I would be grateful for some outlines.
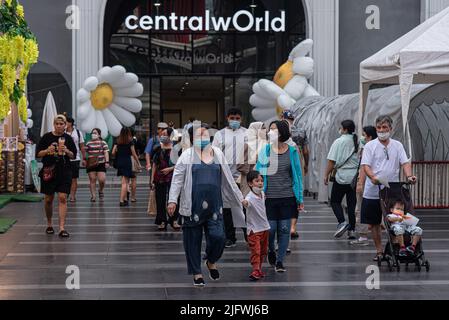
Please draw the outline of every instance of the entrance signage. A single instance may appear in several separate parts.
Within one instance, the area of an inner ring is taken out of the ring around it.
[[[281,11],[279,17],[272,17],[269,11],[266,11],[262,17],[255,17],[250,11],[244,10],[237,11],[232,17],[217,17],[211,16],[210,10],[206,10],[203,16],[179,16],[173,11],[169,16],[159,15],[153,17],[147,15],[140,17],[133,15],[128,16],[125,21],[126,28],[133,30],[141,29],[147,31],[151,30],[160,31],[181,31],[186,30],[204,32],[210,31],[225,32],[231,29],[241,32],[253,31],[260,32],[285,32],[286,22],[285,11]]]

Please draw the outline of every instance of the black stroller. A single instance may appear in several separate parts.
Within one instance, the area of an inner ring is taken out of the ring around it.
[[[426,267],[426,271],[430,271],[430,264],[428,260],[426,260],[423,249],[422,239],[417,243],[415,254],[404,256],[399,256],[399,244],[393,241],[394,234],[391,228],[391,223],[388,221],[387,216],[390,212],[390,208],[394,201],[401,200],[405,206],[405,211],[414,214],[414,210],[410,192],[410,184],[401,182],[397,182],[393,183],[389,183],[389,188],[386,187],[380,190],[380,200],[384,224],[386,228],[388,237],[388,241],[385,248],[382,260],[378,260],[379,268],[384,260],[387,263],[389,270],[393,271],[395,267],[398,272],[400,271],[400,263],[405,264],[407,269],[409,264],[414,264],[417,270],[420,272],[422,267]],[[404,233],[404,243],[408,246],[411,242],[411,235],[407,232]]]

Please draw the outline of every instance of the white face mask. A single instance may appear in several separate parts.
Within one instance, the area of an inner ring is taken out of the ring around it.
[[[258,195],[262,193],[261,192],[263,191],[263,188],[256,187],[252,187],[252,191],[256,194]]]
[[[97,138],[100,136],[97,136],[99,135],[94,133],[91,135],[92,139],[93,140],[99,139]]]
[[[276,130],[272,130],[268,133],[268,137],[271,143],[277,142],[279,137],[278,131]]]
[[[378,138],[381,141],[385,141],[389,139],[390,137],[390,132],[377,132]]]

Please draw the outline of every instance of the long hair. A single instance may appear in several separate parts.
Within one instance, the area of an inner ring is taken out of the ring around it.
[[[350,120],[345,120],[341,122],[341,124],[342,128],[348,131],[348,134],[352,134],[353,136],[354,146],[355,152],[358,152],[359,145],[358,140],[358,138],[356,134],[354,134],[355,130],[355,125],[354,121]]]
[[[120,145],[124,145],[128,144],[132,141],[132,137],[131,130],[128,128],[122,128],[120,132],[120,134],[117,140],[117,144]]]

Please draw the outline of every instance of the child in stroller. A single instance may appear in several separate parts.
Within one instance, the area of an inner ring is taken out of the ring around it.
[[[413,218],[410,214],[404,211],[404,202],[400,200],[395,200],[390,209],[391,213],[387,215],[388,222],[391,222],[391,230],[395,237],[395,241],[400,244],[399,255],[400,257],[404,257],[408,254],[415,254],[417,244],[419,243],[423,230],[415,224],[407,224],[406,221]],[[404,233],[407,233],[411,235],[412,239],[411,238],[412,244],[406,248],[404,240]]]
[[[430,262],[425,258],[422,241],[422,229],[416,226],[416,219],[414,223],[406,223],[404,217],[411,218],[414,213],[413,203],[411,197],[410,184],[401,182],[390,182],[388,187],[381,188],[379,193],[384,224],[387,230],[388,241],[385,247],[383,258],[378,260],[378,266],[381,266],[382,261],[387,262],[390,272],[395,268],[400,272],[400,263],[405,263],[406,267],[411,263],[415,265],[419,272],[423,265],[428,272],[430,268]],[[408,246],[408,250],[406,249],[405,255],[403,248]],[[412,214],[404,214],[404,212],[410,213]],[[398,216],[402,216],[402,221]]]

